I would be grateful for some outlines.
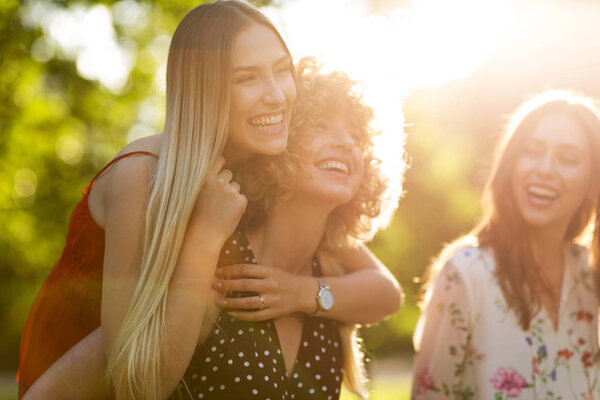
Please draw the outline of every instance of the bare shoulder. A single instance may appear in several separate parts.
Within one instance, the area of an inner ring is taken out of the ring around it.
[[[156,158],[142,155],[134,155],[120,160],[112,166],[104,178],[102,195],[103,199],[104,209],[107,213],[112,208],[116,206],[122,207],[126,205],[145,206],[145,202],[150,191],[157,163]]]
[[[153,135],[141,138],[134,141],[126,145],[116,156],[136,151],[145,151],[153,153],[158,155],[160,151],[162,140],[162,135],[160,134],[158,135]]]
[[[116,204],[123,205],[130,201],[139,206],[143,205],[151,186],[152,180],[157,163],[157,158],[141,154],[123,158],[109,168],[97,179],[88,199],[88,206],[91,216],[99,226],[104,228],[107,210]],[[161,135],[155,135],[136,140],[123,148],[115,157],[137,151],[146,151],[159,155],[161,143]]]

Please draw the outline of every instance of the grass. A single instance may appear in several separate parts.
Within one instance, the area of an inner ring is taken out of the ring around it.
[[[401,378],[394,380],[389,379],[381,380],[375,380],[372,385],[370,400],[406,400],[410,399],[410,380]],[[343,387],[340,400],[358,400],[358,397],[354,395]]]
[[[18,389],[17,384],[15,381],[15,373],[2,373],[0,376],[0,400],[13,400],[17,399],[17,395]]]
[[[408,400],[410,397],[410,362],[403,358],[399,359],[398,358],[385,362],[376,362],[377,368],[374,368],[373,378],[371,384],[370,400]],[[14,379],[14,373],[0,374],[0,400],[15,400],[17,397],[17,385]],[[358,398],[343,387],[340,400],[358,400]]]

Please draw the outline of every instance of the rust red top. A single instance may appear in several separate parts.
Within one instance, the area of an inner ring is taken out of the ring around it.
[[[97,178],[108,168],[122,158],[137,154],[143,154],[158,157],[155,153],[143,151],[135,151],[116,157],[101,170],[83,190],[83,197],[75,207],[71,216],[65,246],[59,259],[37,294],[27,319],[21,341],[19,368],[17,379],[19,383],[19,400],[32,384],[56,361],[72,347],[93,331],[100,326],[100,318],[104,251],[105,241],[104,230],[96,224],[91,215],[88,206],[88,196]]]

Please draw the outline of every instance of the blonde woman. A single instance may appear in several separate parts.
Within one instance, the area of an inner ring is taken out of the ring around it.
[[[488,212],[472,234],[446,249],[436,264],[422,315],[414,335],[416,354],[414,365],[413,399],[598,399],[600,395],[597,322],[598,301],[594,290],[598,259],[591,265],[587,248],[575,243],[589,224],[597,238],[586,243],[597,256],[599,248],[598,183],[600,179],[600,113],[593,100],[565,92],[545,92],[524,103],[511,120],[487,186]]]
[[[68,353],[51,369],[38,394],[48,399],[48,393],[63,398],[94,398],[110,396],[102,383],[106,350],[109,374],[117,398],[164,398],[172,391],[185,371],[199,338],[214,322],[206,313],[207,298],[221,246],[233,231],[245,207],[246,200],[220,156],[224,153],[229,167],[233,168],[254,154],[277,154],[286,147],[291,104],[296,96],[291,58],[284,43],[269,21],[252,7],[238,1],[219,1],[195,8],[180,24],[173,38],[167,68],[167,121],[163,135],[140,140],[126,147],[89,186],[73,214],[63,254],[35,301],[23,335],[20,368],[20,397],[24,394],[37,378],[72,346],[91,332],[90,336],[74,348],[73,359]],[[335,255],[358,263],[366,274],[351,274],[331,284],[341,293],[353,289],[353,282],[368,291],[376,287],[383,296],[370,302],[353,302],[344,315],[353,316],[356,310],[373,309],[380,317],[396,310],[400,301],[396,281],[363,250]],[[102,293],[102,335],[100,331],[100,289]]]

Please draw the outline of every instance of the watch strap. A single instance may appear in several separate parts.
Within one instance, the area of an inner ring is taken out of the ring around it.
[[[330,286],[325,282],[322,279],[316,278],[317,282],[319,285],[319,287],[316,295],[315,298],[317,304],[317,308],[316,309],[312,314],[312,315],[316,315],[317,314],[321,311],[325,311],[322,306],[321,303],[321,293],[323,289],[327,289],[331,290]]]

